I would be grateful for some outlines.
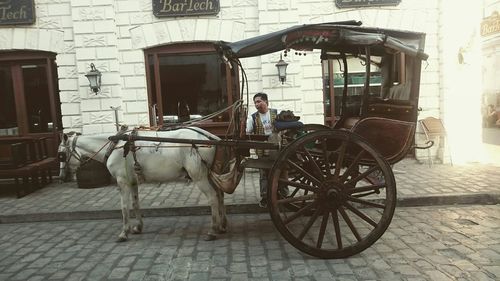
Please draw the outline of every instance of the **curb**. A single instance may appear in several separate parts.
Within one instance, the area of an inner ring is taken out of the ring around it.
[[[51,221],[97,220],[106,219],[122,219],[121,210],[98,210],[94,211],[82,211],[24,214],[0,215],[0,224],[11,223],[46,222]],[[440,206],[447,205],[491,205],[500,204],[500,193],[496,194],[491,194],[479,193],[477,194],[457,194],[439,195],[416,197],[410,197],[398,198],[397,203],[397,207]],[[210,215],[210,208],[207,206],[189,206],[187,207],[159,208],[150,208],[142,209],[143,217],[149,217],[182,216]],[[244,204],[226,205],[227,214],[249,214],[268,213],[268,209],[259,207],[258,204],[252,203],[242,203]]]

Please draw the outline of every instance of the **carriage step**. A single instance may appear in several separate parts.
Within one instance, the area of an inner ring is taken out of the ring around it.
[[[273,165],[274,161],[273,160],[265,159],[247,159],[243,162],[243,166],[246,168],[266,169],[271,169]]]

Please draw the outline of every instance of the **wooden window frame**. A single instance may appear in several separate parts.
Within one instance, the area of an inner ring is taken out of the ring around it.
[[[146,65],[146,72],[150,125],[154,125],[155,118],[158,117],[158,126],[162,126],[164,122],[163,118],[164,110],[162,103],[157,101],[162,101],[162,92],[160,80],[160,55],[185,54],[189,55],[198,53],[203,54],[212,53],[217,54],[217,49],[214,42],[187,42],[185,43],[179,43],[155,47],[145,50],[144,53]],[[225,79],[226,95],[228,105],[232,104],[238,99],[239,93],[239,72],[236,66],[233,67],[226,62],[226,75]],[[204,122],[196,125],[220,136],[225,135],[230,124],[230,121],[215,121],[211,122]],[[151,74],[149,58],[151,55],[153,58],[153,72]],[[156,117],[152,109],[154,104],[156,100]],[[151,82],[153,74],[155,83],[154,88]],[[229,111],[230,119],[233,111]],[[233,78],[232,72],[235,72]]]
[[[0,51],[0,63],[10,64],[14,95],[14,100],[16,108],[16,115],[18,131],[18,135],[4,135],[0,136],[0,141],[5,141],[9,142],[16,141],[28,141],[41,138],[49,138],[48,154],[54,157],[57,151],[58,137],[62,130],[62,118],[61,114],[57,74],[56,55],[55,53],[43,51]],[[53,126],[50,131],[42,132],[30,132],[29,129],[28,115],[26,107],[26,94],[24,90],[24,82],[22,70],[22,66],[23,62],[31,60],[43,60],[45,65],[47,84],[49,94],[50,116],[52,120]]]

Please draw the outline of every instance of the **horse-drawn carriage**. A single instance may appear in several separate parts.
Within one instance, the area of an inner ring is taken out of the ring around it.
[[[223,140],[207,134],[200,137],[180,135],[177,130],[163,132],[125,133],[110,137],[113,142],[127,142],[121,146],[128,151],[137,151],[136,147],[148,147],[152,143],[171,143],[185,148],[185,152],[195,149],[203,163],[197,162],[200,167],[183,167],[192,178],[205,182],[206,178],[193,172],[197,169],[207,174],[206,162],[214,162],[215,146],[230,149],[236,173],[247,167],[269,168],[268,208],[273,222],[284,238],[300,251],[321,258],[343,258],[361,252],[380,238],[390,224],[396,205],[396,184],[391,165],[402,159],[412,147],[417,119],[421,61],[428,57],[423,52],[425,34],[413,32],[361,27],[359,22],[350,21],[299,26],[233,43],[217,42],[222,59],[240,64],[239,59],[282,51],[286,53],[292,50],[304,51],[319,50],[328,89],[324,100],[328,126],[309,124],[285,128],[277,133],[277,142],[255,140],[245,134],[244,125],[247,113],[242,103],[246,76],[242,68],[241,99],[230,108],[233,127],[228,130],[232,134]],[[162,165],[158,159],[134,154],[125,161],[132,167],[139,162],[143,166],[145,177],[162,179],[157,175],[146,171],[155,165]],[[120,184],[132,186],[132,198],[137,206],[137,180],[126,180],[131,175],[121,176],[120,172],[113,172],[114,168],[123,170],[119,164],[108,163],[108,167]],[[275,150],[278,155],[271,161],[248,159],[244,151],[251,148]],[[225,214],[223,218],[215,219],[213,228],[216,232],[225,230]],[[212,214],[224,212],[213,197],[211,201]],[[337,62],[342,72],[335,75],[328,66]],[[63,141],[60,151],[71,154],[70,144]],[[121,152],[110,155],[110,160],[124,158]],[[286,195],[278,190],[285,185],[291,191]],[[121,237],[125,239],[129,227],[125,224]],[[128,208],[124,207],[123,217],[128,220]],[[140,232],[143,220],[133,229]],[[151,147],[150,155],[159,154],[157,146],[156,151]],[[362,84],[353,90],[353,83]],[[95,144],[93,150],[95,154],[99,145]],[[147,153],[144,148],[136,152]]]

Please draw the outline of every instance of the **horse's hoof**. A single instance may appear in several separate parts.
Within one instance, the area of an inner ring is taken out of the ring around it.
[[[203,240],[204,238],[204,241],[212,241],[216,240],[217,236],[216,238],[216,235],[209,233],[208,233],[204,236]]]
[[[116,242],[124,242],[128,240],[128,238],[127,234],[123,233],[120,233],[120,235],[118,235],[118,239],[116,239]]]
[[[142,232],[142,226],[134,226],[132,229],[132,234],[141,234]]]
[[[116,242],[124,242],[128,240],[129,239],[125,236],[118,236],[118,238]]]

